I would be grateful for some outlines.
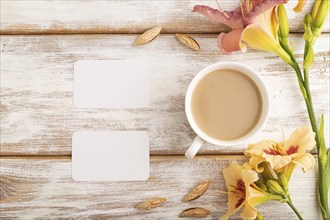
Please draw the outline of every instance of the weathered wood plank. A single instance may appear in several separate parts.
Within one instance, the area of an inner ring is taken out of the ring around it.
[[[309,124],[307,113],[296,81],[294,72],[278,58],[269,53],[250,50],[245,54],[239,52],[229,56],[221,55],[216,46],[216,35],[195,35],[196,39],[201,43],[202,51],[197,53],[181,45],[173,35],[162,35],[152,43],[141,47],[131,47],[136,35],[67,35],[59,37],[55,35],[45,36],[1,36],[1,45],[1,155],[35,154],[44,155],[71,155],[71,137],[74,131],[89,130],[148,130],[150,137],[150,144],[151,154],[183,154],[195,136],[186,119],[184,109],[184,98],[187,87],[190,81],[197,72],[207,65],[221,61],[234,61],[248,65],[258,71],[269,87],[271,98],[271,111],[270,118],[266,126],[255,139],[272,138],[282,140],[281,127],[291,130],[298,126]],[[73,107],[73,62],[85,59],[145,59],[149,61],[152,72],[151,81],[151,103],[149,107],[141,109],[124,110],[104,109],[77,109]],[[315,47],[315,63],[310,74],[310,81],[315,104],[316,116],[322,113],[329,114],[329,34],[321,36]],[[245,145],[233,147],[218,147],[206,144],[200,152],[205,154],[240,153],[245,149]],[[299,34],[293,38],[297,54],[301,59],[303,43]]]
[[[55,33],[140,33],[153,26],[160,25],[164,27],[163,32],[168,33],[184,32],[191,33],[218,33],[226,29],[221,25],[213,24],[203,17],[195,13],[191,13],[193,6],[199,4],[206,4],[218,8],[214,0],[151,0],[147,1],[143,0],[124,0],[101,1],[85,0],[75,1],[23,0],[1,0],[1,34],[8,34]],[[303,28],[302,21],[305,14],[311,10],[314,1],[308,1],[302,13],[295,13],[292,9],[296,4],[298,0],[290,0],[288,4],[288,15],[290,19],[291,32],[302,32]],[[224,9],[232,9],[239,5],[239,1],[225,0],[219,0]],[[325,27],[325,31],[330,32],[329,20],[327,20]]]
[[[76,182],[71,179],[71,158],[44,158],[40,157],[10,158],[1,158],[1,181],[1,218],[36,219],[82,218],[97,219],[109,218],[124,219],[177,219],[180,212],[188,207],[199,206],[209,209],[212,213],[207,219],[216,219],[226,212],[227,195],[217,192],[217,190],[226,191],[223,177],[219,172],[233,161],[242,163],[246,160],[241,156],[220,156],[198,157],[191,161],[181,157],[152,157],[150,177],[148,181],[142,182]],[[291,188],[291,196],[297,208],[305,219],[320,219],[317,208],[316,185],[316,169],[304,173],[297,167],[290,182]],[[276,202],[270,202],[257,207],[266,219],[298,219],[287,205]],[[181,198],[195,185],[207,177],[213,181],[208,191],[199,199],[186,203],[181,202]],[[145,211],[137,211],[134,207],[139,201],[156,196],[166,197],[169,201],[163,205],[153,210]]]

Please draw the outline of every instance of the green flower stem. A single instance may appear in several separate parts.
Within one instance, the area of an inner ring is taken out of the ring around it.
[[[314,112],[313,104],[312,102],[310,90],[309,86],[308,71],[304,69],[304,79],[302,78],[302,74],[299,67],[298,63],[295,60],[294,62],[290,64],[292,66],[295,71],[297,76],[300,89],[304,98],[308,113],[311,125],[313,130],[316,134],[317,150],[319,150],[319,148],[320,138],[318,129]],[[307,84],[307,89],[306,87]]]
[[[321,119],[321,125],[319,130],[314,111],[311,93],[309,83],[309,76],[308,71],[314,62],[314,57],[313,46],[321,32],[323,26],[329,11],[329,0],[319,0],[314,2],[312,14],[308,14],[305,16],[304,23],[305,35],[304,33],[305,45],[304,52],[303,75],[293,53],[293,49],[288,44],[288,21],[285,9],[282,5],[278,6],[279,28],[278,32],[280,45],[285,52],[289,55],[290,59],[288,63],[287,59],[283,59],[284,56],[277,54],[295,70],[301,92],[305,101],[312,129],[315,133],[315,138],[318,157],[318,192],[319,204],[323,220],[330,220],[329,204],[328,197],[330,178],[329,169],[330,171],[330,150],[327,151],[324,141],[323,120],[323,116]],[[290,199],[287,202],[296,213],[301,220],[298,214]],[[291,176],[292,172],[289,168],[286,173],[287,181]]]
[[[298,64],[296,60],[293,60],[289,65],[294,69],[297,77],[299,86],[305,100],[306,102],[306,98],[307,98],[305,89],[304,80]]]
[[[287,196],[288,201],[286,202],[291,208],[295,213],[300,220],[303,220],[303,218],[300,214],[298,210],[296,208],[292,202],[291,198],[289,197],[291,196]]]
[[[328,199],[329,185],[329,168],[327,164],[330,163],[330,158],[327,158],[327,151],[326,146],[324,142],[324,130],[323,132],[324,120],[322,115],[320,130],[318,128],[314,112],[311,93],[310,94],[309,80],[309,76],[308,71],[310,67],[314,62],[314,57],[313,46],[321,32],[324,22],[328,15],[329,9],[329,2],[326,0],[322,0],[314,3],[312,16],[308,21],[308,14],[305,20],[305,27],[306,32],[304,36],[306,35],[305,41],[304,56],[304,63],[303,67],[304,75],[304,86],[306,94],[305,100],[309,115],[311,125],[317,137],[315,137],[318,155],[318,166],[319,176],[318,190],[319,204],[321,211],[322,216],[324,220],[330,220],[330,215]],[[312,29],[308,29],[310,24]],[[310,34],[312,34],[312,38],[310,38]],[[308,30],[312,32],[310,33],[308,31]]]
[[[318,194],[320,202],[321,213],[324,220],[330,220],[330,214],[328,200],[328,190],[329,190],[325,173],[326,167],[326,156],[324,160],[325,153],[321,153],[327,151],[324,149],[320,149],[321,145],[321,140],[316,118],[315,115],[313,105],[312,98],[309,85],[309,78],[308,69],[304,68],[304,77],[302,80],[302,75],[299,66],[296,61],[292,63],[294,64],[290,64],[294,69],[297,75],[298,81],[302,94],[303,95],[308,112],[309,117],[312,128],[316,135],[315,137],[318,154],[318,169],[319,177]]]
[[[316,137],[315,137],[317,144],[317,148],[319,154],[319,149],[321,141],[320,139],[319,130],[317,124],[313,106],[311,92],[310,93],[309,78],[308,69],[304,68],[303,70],[304,74],[304,85],[307,97],[306,105],[308,110],[310,121],[313,130],[316,134]],[[307,55],[307,53],[312,45],[310,43],[306,42],[305,45],[304,53],[304,57],[308,56]]]
[[[269,178],[266,183],[269,193],[270,191],[269,198],[271,200],[276,200],[281,202],[282,203],[287,203],[295,213],[300,220],[303,220],[303,218],[299,212],[294,205],[291,199],[289,192],[288,186],[288,182],[284,181],[274,180],[270,180]],[[281,187],[280,185],[281,183]]]
[[[269,196],[269,200],[274,200],[282,202],[284,201],[285,203],[286,201],[283,197],[283,195],[275,194],[270,194]]]
[[[313,106],[311,94],[309,84],[308,70],[306,69],[304,69],[304,86],[306,94],[306,96],[305,101],[308,112],[309,117],[312,128],[315,133],[316,134],[315,139],[317,143],[317,149],[319,152],[320,143],[320,139],[319,130],[317,125],[317,121],[315,115]]]

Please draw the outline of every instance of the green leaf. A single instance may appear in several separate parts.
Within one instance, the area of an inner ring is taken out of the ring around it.
[[[314,62],[314,53],[313,48],[311,45],[308,49],[308,50],[304,59],[303,68],[308,69],[311,67]]]
[[[320,125],[319,132],[320,139],[319,156],[318,154],[320,161],[321,159],[322,163],[326,162],[327,158],[327,152],[324,135],[324,115],[322,114],[320,121]]]
[[[310,28],[311,27],[306,27],[305,25],[305,32],[303,36],[305,40],[305,41],[310,42],[311,42],[313,38],[313,34]]]
[[[293,54],[294,54],[294,46],[291,40],[289,42],[289,47]]]
[[[319,136],[319,150],[318,155],[319,163],[319,191],[318,189],[319,204],[323,218],[324,219],[330,219],[330,215],[328,205],[328,196],[330,180],[330,150],[327,150],[326,148],[324,134],[324,117],[323,114],[320,121]]]
[[[327,176],[326,182],[327,180],[327,185],[329,188],[330,184],[330,149],[328,149],[327,152],[327,159],[325,167],[325,172]]]
[[[299,82],[299,86],[302,94],[305,100],[305,101],[309,103],[306,90],[303,84],[303,82]]]
[[[257,216],[256,216],[255,220],[264,220],[264,217],[260,214],[262,213],[257,212]]]

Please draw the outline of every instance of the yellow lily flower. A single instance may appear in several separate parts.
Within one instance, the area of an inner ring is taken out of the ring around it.
[[[315,166],[315,159],[310,153],[305,152],[312,149],[316,146],[315,137],[315,133],[313,132],[311,127],[300,127],[295,130],[290,136],[288,140],[278,143],[274,141],[270,140],[262,141],[255,144],[250,144],[244,154],[250,158],[250,164],[256,171],[261,172],[263,171],[263,167],[261,165],[262,162],[268,162],[272,168],[278,172],[283,172],[290,164],[296,165],[300,165],[305,172]]]
[[[219,219],[227,219],[243,207],[244,207],[242,212],[240,216],[244,219],[255,219],[257,216],[258,210],[254,207],[269,200],[271,195],[262,190],[253,183],[258,180],[258,174],[245,165],[241,166],[235,163],[233,163],[226,168],[222,171],[226,184],[228,191],[228,211]]]
[[[259,15],[255,18],[253,23],[247,26],[243,32],[242,37],[243,42],[245,42],[249,47],[260,50],[271,52],[276,54],[287,63],[291,62],[291,58],[281,46],[279,40],[278,36],[278,32],[279,24],[276,11],[276,6],[270,9]]]

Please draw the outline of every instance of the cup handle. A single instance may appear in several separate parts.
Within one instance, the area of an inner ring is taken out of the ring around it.
[[[204,142],[199,136],[196,136],[196,137],[193,142],[188,149],[185,154],[185,156],[189,159],[193,159]]]

